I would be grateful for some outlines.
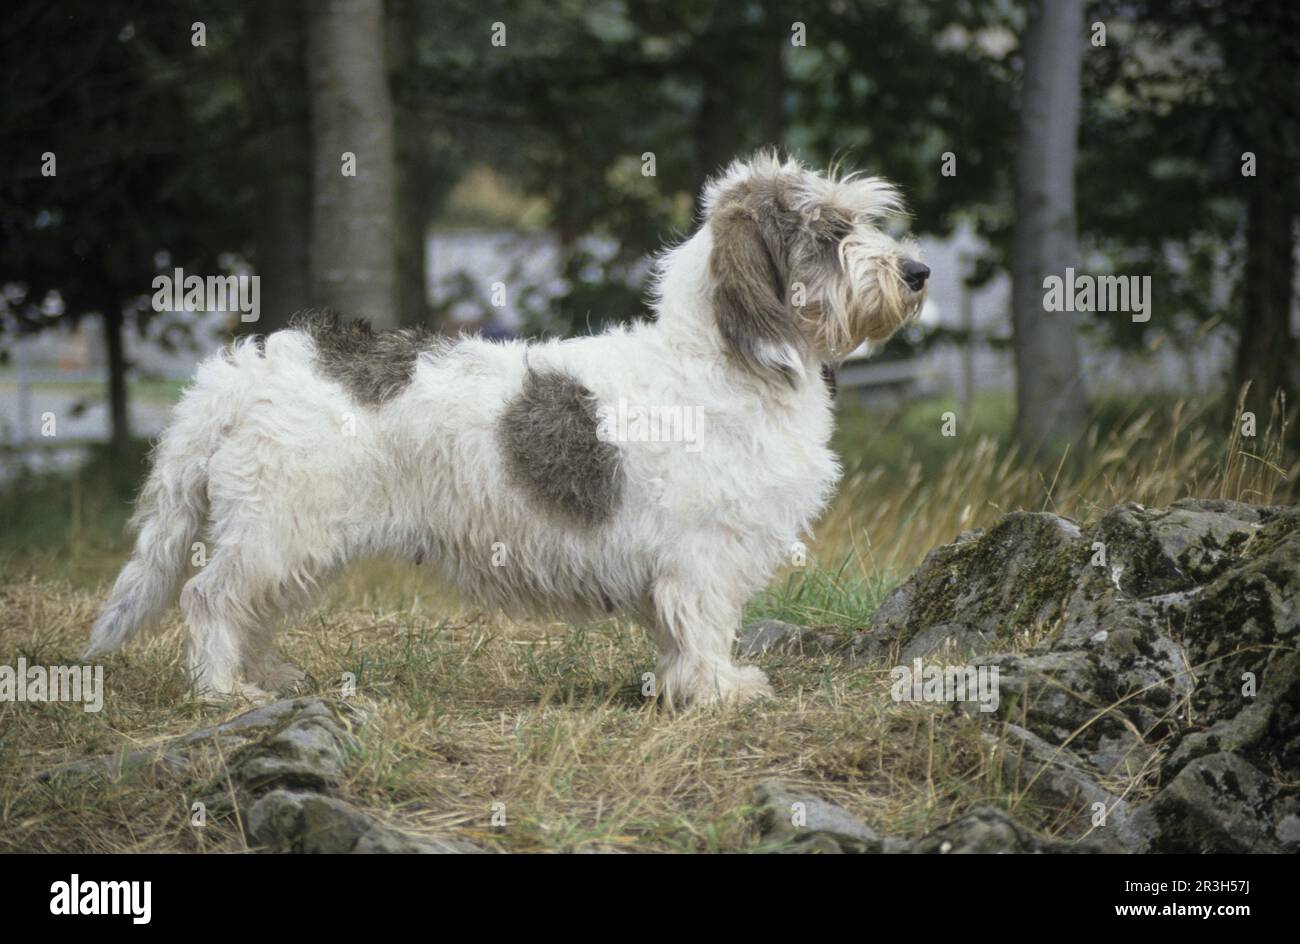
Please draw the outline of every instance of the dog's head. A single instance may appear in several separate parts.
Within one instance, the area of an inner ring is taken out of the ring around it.
[[[752,370],[793,380],[811,363],[840,360],[864,341],[884,341],[921,310],[929,269],[915,259],[915,248],[892,237],[884,227],[902,217],[901,200],[893,187],[882,179],[834,173],[823,175],[765,152],[747,161],[738,161],[706,186],[704,198],[705,225],[713,238],[708,263],[709,293],[718,330],[731,353]]]

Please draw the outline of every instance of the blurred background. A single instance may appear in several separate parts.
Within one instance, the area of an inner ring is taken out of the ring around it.
[[[845,458],[845,486],[812,541],[819,566],[781,586],[810,609],[843,603],[850,576],[868,597],[914,565],[930,547],[1018,507],[1088,517],[1123,500],[1157,504],[1192,495],[1275,503],[1295,500],[1297,383],[1296,230],[1300,183],[1300,6],[1292,0],[1117,2],[982,0],[679,0],[162,2],[10,0],[0,33],[0,569],[92,585],[111,576],[129,548],[123,528],[148,448],[197,361],[240,332],[271,332],[302,307],[328,307],[381,324],[506,337],[572,336],[644,314],[650,254],[693,230],[701,184],[731,159],[773,144],[820,167],[834,161],[899,183],[933,279],[923,318],[870,359],[852,358],[840,370],[837,447]],[[261,318],[245,325],[236,311],[155,310],[153,279],[181,268],[188,276],[257,275]],[[1077,273],[1150,279],[1149,315],[1044,311],[1043,277]]]

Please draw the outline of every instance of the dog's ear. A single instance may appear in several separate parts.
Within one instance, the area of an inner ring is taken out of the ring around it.
[[[787,299],[787,271],[779,221],[774,209],[754,206],[747,201],[737,201],[718,207],[711,219],[713,245],[709,261],[715,319],[721,335],[729,350],[740,362],[761,375],[777,376],[794,385],[803,370],[806,345]]]

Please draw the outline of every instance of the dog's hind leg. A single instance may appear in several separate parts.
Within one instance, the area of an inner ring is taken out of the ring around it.
[[[283,659],[273,641],[272,625],[263,622],[248,638],[248,644],[241,663],[245,678],[270,691],[280,691],[291,688],[306,679],[304,671]]]
[[[739,702],[773,695],[766,677],[758,667],[737,665],[732,658],[732,650],[741,615],[741,604],[728,600],[699,582],[664,575],[655,582],[653,594],[656,617],[655,633],[659,651],[657,670],[658,689],[671,709],[694,703]]]
[[[221,695],[235,693],[259,694],[262,689],[273,690],[290,686],[305,677],[299,669],[282,661],[274,644],[274,634],[280,615],[290,604],[304,602],[318,586],[310,561],[296,560],[285,548],[278,548],[264,535],[253,531],[218,547],[205,568],[184,586],[181,602],[190,631],[190,665],[199,691]],[[249,684],[239,684],[240,674]]]
[[[244,631],[256,615],[247,608],[247,576],[237,560],[235,550],[219,550],[201,571],[186,582],[181,592],[180,603],[188,630],[187,658],[196,693],[202,697],[222,697],[241,693],[240,672],[244,651]],[[256,699],[261,693],[249,690],[248,695]]]
[[[322,575],[331,570],[324,563],[312,557],[301,542],[280,540],[268,529],[249,529],[250,536],[240,541],[242,552],[242,565],[250,577],[245,583],[248,609],[257,615],[244,628],[242,637],[241,666],[245,678],[259,686],[271,690],[290,688],[305,678],[304,672],[282,659],[275,644],[275,633],[285,612],[307,606],[318,594],[323,584]]]

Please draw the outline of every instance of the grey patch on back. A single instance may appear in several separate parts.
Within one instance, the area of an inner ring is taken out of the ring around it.
[[[425,352],[438,351],[447,344],[445,340],[422,328],[374,331],[367,322],[360,320],[346,321],[331,313],[304,312],[291,318],[290,328],[306,333],[312,340],[316,350],[316,364],[323,375],[342,385],[360,405],[379,406],[401,393],[411,382],[419,356]]]
[[[529,369],[522,391],[508,403],[498,422],[498,433],[508,475],[514,483],[547,508],[582,525],[593,526],[609,520],[617,506],[622,490],[619,449],[612,443],[603,441],[597,436],[598,424],[594,393],[563,372]]]

